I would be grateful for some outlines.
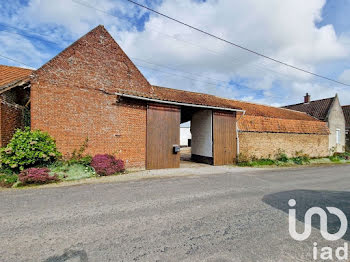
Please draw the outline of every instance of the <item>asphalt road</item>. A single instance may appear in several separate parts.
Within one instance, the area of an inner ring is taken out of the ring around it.
[[[313,242],[317,242],[319,247],[328,246],[337,247],[350,240],[349,231],[342,239],[335,242],[329,242],[323,239],[318,229],[317,221],[314,221],[312,233],[309,239],[302,242],[294,241],[288,233],[288,200],[293,197],[297,202],[297,231],[302,232],[304,227],[303,216],[309,206],[335,206],[350,214],[350,166],[264,170],[250,170],[212,175],[204,175],[173,178],[152,179],[129,182],[72,186],[68,187],[6,191],[0,192],[0,261],[44,261],[48,262],[75,261],[213,261],[312,261]],[[338,229],[337,219],[330,218],[329,225],[330,231]]]

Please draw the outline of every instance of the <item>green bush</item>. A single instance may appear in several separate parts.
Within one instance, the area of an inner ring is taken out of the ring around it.
[[[336,163],[341,161],[341,158],[339,156],[335,155],[334,156],[330,156],[329,158],[331,161]]]
[[[6,188],[12,187],[12,185],[16,183],[18,179],[18,176],[15,174],[7,175],[9,174],[0,174],[0,187],[8,187]]]
[[[349,152],[346,152],[342,153],[334,153],[333,155],[334,159],[343,160],[350,160],[350,154]]]
[[[276,160],[281,162],[286,163],[290,160],[289,159],[285,152],[281,150],[279,150],[276,156]]]
[[[263,166],[269,166],[277,164],[276,161],[275,161],[271,159],[258,159],[260,160],[247,161],[243,161],[238,163],[238,166],[245,167]]]
[[[17,130],[10,142],[6,147],[0,149],[0,165],[3,167],[18,171],[19,170],[23,170],[28,167],[31,167],[39,165],[44,165],[53,161],[60,157],[61,155],[57,150],[55,142],[48,134],[39,130],[31,131],[28,127],[23,130]]]
[[[13,170],[11,168],[5,167],[4,166],[0,168],[0,175],[7,174],[5,175],[10,175],[14,174]]]
[[[65,162],[69,165],[77,165],[90,166],[92,160],[92,156],[88,155],[85,156],[80,158],[72,158]]]
[[[310,163],[310,158],[308,156],[304,155],[305,156],[299,156],[291,158],[291,162],[292,160],[295,164],[300,165],[306,164]]]

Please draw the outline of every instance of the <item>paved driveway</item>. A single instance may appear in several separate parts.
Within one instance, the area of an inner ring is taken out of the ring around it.
[[[312,252],[313,242],[318,242],[318,247],[327,246],[336,247],[344,244],[350,238],[348,233],[341,240],[331,243],[323,240],[319,232],[316,220],[309,240],[301,242],[294,241],[288,234],[288,201],[291,197],[297,200],[298,231],[303,232],[303,213],[310,206],[336,206],[350,214],[350,165],[330,167],[306,168],[291,169],[228,171],[218,174],[204,174],[173,178],[166,178],[106,184],[83,185],[68,187],[7,191],[0,192],[0,261],[171,261],[312,261]],[[335,231],[339,227],[337,218],[329,218],[330,231]]]

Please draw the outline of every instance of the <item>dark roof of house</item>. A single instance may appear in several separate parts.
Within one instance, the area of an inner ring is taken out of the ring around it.
[[[292,105],[284,106],[283,108],[294,110],[306,113],[320,120],[325,121],[328,115],[328,113],[335,98],[336,97],[331,97],[333,98],[329,98],[318,100],[312,101],[308,103],[301,103]]]
[[[344,106],[342,107],[344,114],[346,122],[346,128],[349,129],[350,129],[350,105],[346,105],[348,106]]]
[[[17,67],[10,66],[0,65],[0,91],[1,91],[8,87],[29,77],[33,71],[34,70]]]

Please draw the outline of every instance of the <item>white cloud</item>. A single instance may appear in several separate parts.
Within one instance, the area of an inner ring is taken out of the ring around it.
[[[246,98],[250,100],[277,105],[298,102],[306,91],[312,93],[315,99],[333,95],[337,92],[344,97],[345,103],[350,103],[349,92],[329,82],[318,80],[314,77],[272,62],[194,31],[164,18],[152,14],[141,32],[136,29],[134,22],[144,14],[144,10],[140,11],[137,7],[122,1],[102,0],[81,0],[99,9],[118,15],[119,19],[80,5],[71,0],[54,1],[46,0],[30,0],[29,5],[19,9],[18,14],[7,19],[10,23],[16,23],[28,28],[34,28],[42,33],[49,34],[54,39],[61,39],[64,44],[80,36],[98,24],[104,24],[129,56],[149,61],[153,63],[176,68],[187,73],[162,68],[134,60],[139,64],[172,73],[171,74],[141,68],[151,83],[177,88],[209,93],[234,98]],[[186,0],[164,0],[158,5],[154,4],[154,9],[241,45],[310,71],[318,71],[322,66],[349,58],[349,33],[337,36],[332,25],[327,25],[319,28],[314,24],[322,19],[321,12],[326,0],[264,0],[209,0],[205,2]],[[229,85],[224,83],[233,80],[240,85]],[[186,75],[186,78],[170,75],[172,74]],[[199,79],[199,82],[187,78]],[[211,84],[218,82],[218,86]]]
[[[339,80],[346,83],[349,83],[350,86],[350,69],[345,69],[347,70],[343,70],[345,71],[340,75]]]
[[[264,1],[256,0],[238,1],[226,0],[218,1],[210,0],[204,3],[189,1],[174,1],[166,0],[158,9],[159,11],[249,48],[310,71],[316,71],[320,64],[326,63],[347,58],[349,54],[346,48],[336,35],[332,24],[317,29],[315,22],[320,21],[322,8],[325,4],[325,0],[314,0],[306,1],[298,0],[282,1],[272,0]],[[190,72],[203,74],[209,77],[214,74],[225,81],[238,77],[249,78],[248,87],[254,90],[264,90],[266,96],[263,100],[270,103],[276,103],[276,98],[283,103],[287,103],[288,99],[278,98],[277,92],[266,92],[274,87],[273,82],[279,79],[280,89],[284,89],[281,93],[286,98],[290,88],[295,83],[306,83],[316,81],[311,76],[261,58],[203,35],[159,16],[152,16],[146,24],[144,32],[120,32],[116,34],[121,41],[122,47],[132,56],[155,62],[159,64],[177,66],[183,70]],[[193,84],[189,85],[186,80],[181,84],[168,78],[168,86],[186,89],[193,89]],[[226,93],[218,90],[215,94],[234,97],[229,86]],[[331,83],[327,83],[326,94],[335,92]],[[298,96],[307,91],[310,85],[303,85]]]
[[[32,42],[22,36],[10,34],[0,31],[0,54],[21,62],[33,68],[33,65],[40,64],[45,60],[48,60],[49,58],[48,54],[41,50],[40,46],[34,46]],[[9,64],[18,66],[17,62],[11,61],[5,61]]]

